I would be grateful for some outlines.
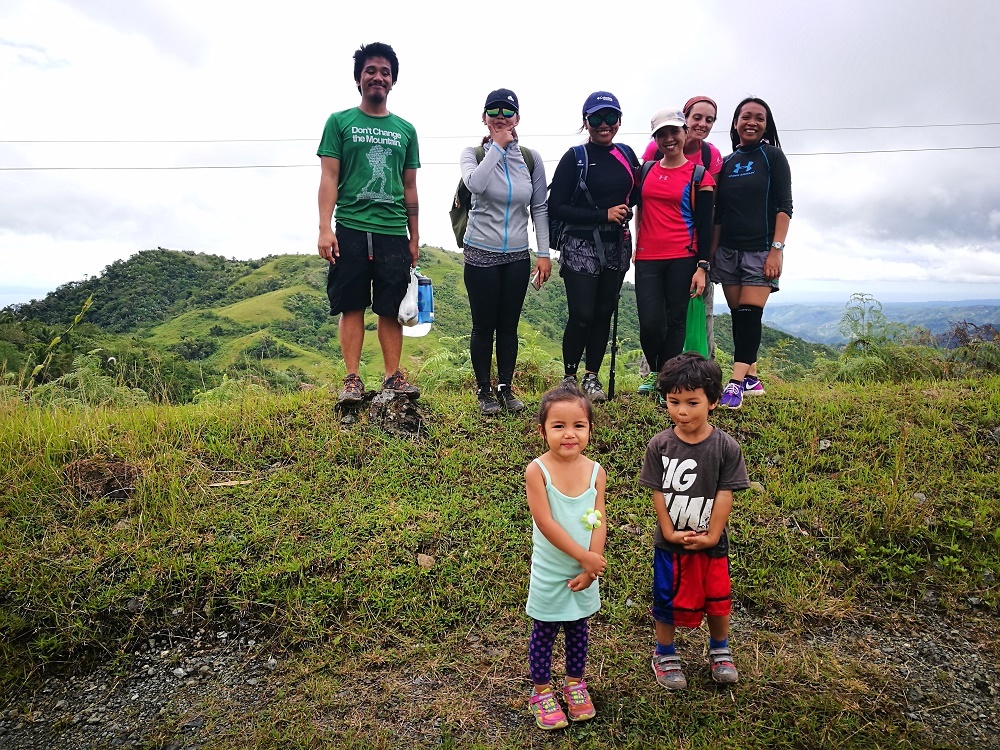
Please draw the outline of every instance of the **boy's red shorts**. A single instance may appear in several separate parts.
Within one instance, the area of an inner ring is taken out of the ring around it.
[[[654,548],[653,602],[652,613],[655,620],[679,627],[696,628],[700,625],[705,614],[713,616],[729,616],[731,609],[731,587],[728,557],[710,558],[704,552],[685,554]]]

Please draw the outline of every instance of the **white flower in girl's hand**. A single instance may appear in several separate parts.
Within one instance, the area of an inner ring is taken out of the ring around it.
[[[581,519],[585,527],[589,530],[594,530],[602,525],[602,514],[600,511],[593,509],[589,509]]]

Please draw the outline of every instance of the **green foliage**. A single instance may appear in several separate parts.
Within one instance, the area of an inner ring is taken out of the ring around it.
[[[140,389],[130,387],[121,383],[114,378],[101,374],[101,361],[96,351],[87,355],[78,357],[74,361],[73,370],[49,382],[31,389],[29,393],[30,401],[42,406],[85,407],[109,406],[124,407],[139,405],[149,401],[148,395]]]

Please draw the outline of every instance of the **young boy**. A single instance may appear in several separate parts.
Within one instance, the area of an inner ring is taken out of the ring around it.
[[[655,435],[649,443],[638,483],[651,489],[658,522],[654,537],[653,613],[657,646],[651,662],[657,683],[668,689],[682,689],[688,686],[674,644],[675,627],[698,628],[706,614],[710,633],[709,664],[713,680],[718,683],[737,683],[738,675],[728,643],[731,596],[726,525],[732,507],[734,490],[748,489],[750,483],[740,447],[732,437],[708,423],[709,414],[719,403],[722,390],[721,366],[694,353],[685,353],[664,363],[656,388],[664,396],[674,426]]]

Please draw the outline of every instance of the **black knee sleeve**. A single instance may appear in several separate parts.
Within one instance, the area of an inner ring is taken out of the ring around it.
[[[761,340],[763,307],[753,305],[741,305],[736,309],[732,311],[734,338],[734,362],[752,364],[756,362]]]

